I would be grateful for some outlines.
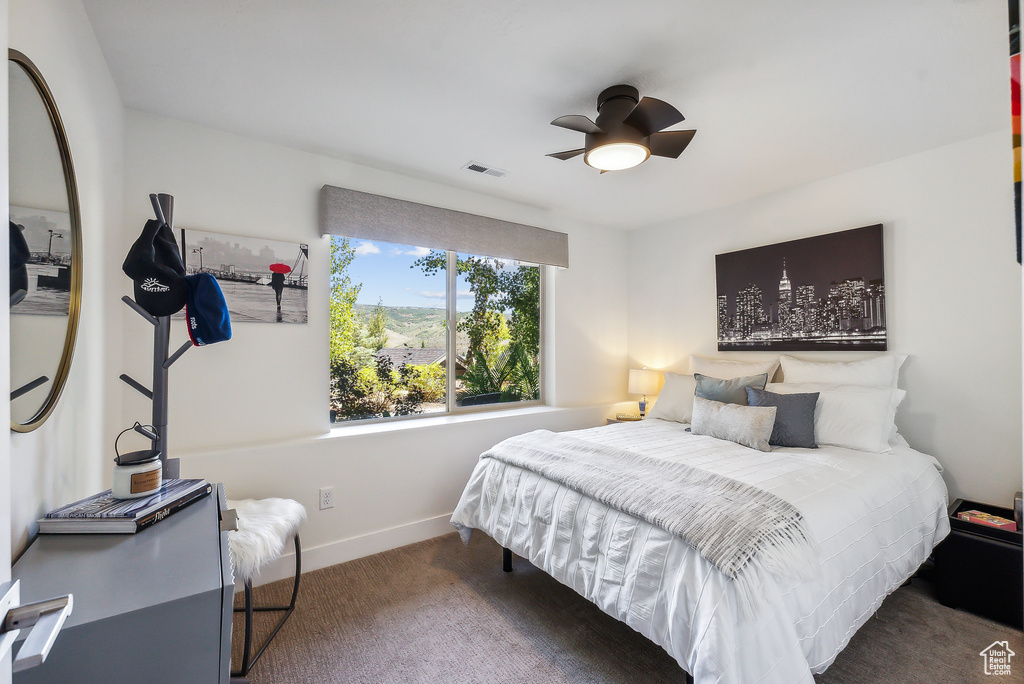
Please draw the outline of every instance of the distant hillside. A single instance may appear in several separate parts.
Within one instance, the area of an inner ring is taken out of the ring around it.
[[[389,322],[387,327],[388,337],[387,347],[410,346],[445,347],[445,310],[422,307],[385,307]],[[372,313],[374,306],[357,304],[354,308],[357,314],[364,323]],[[463,347],[469,343],[464,333],[459,333],[459,346]],[[468,314],[460,313],[458,317],[459,321]]]

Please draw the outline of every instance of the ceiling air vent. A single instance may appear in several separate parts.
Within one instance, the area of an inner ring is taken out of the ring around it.
[[[461,168],[480,174],[501,178],[507,175],[507,171],[493,167],[490,167],[475,161],[470,161]]]

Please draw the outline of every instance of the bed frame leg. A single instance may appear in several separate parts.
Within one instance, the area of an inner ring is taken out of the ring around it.
[[[512,562],[512,551],[507,548],[503,548],[503,558],[502,567],[503,571],[507,573],[513,571]]]

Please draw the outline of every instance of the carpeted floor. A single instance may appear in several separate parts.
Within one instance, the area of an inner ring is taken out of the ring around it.
[[[304,575],[296,611],[250,674],[253,684],[512,683],[569,683],[678,684],[685,680],[679,665],[659,647],[518,557],[512,574],[500,572],[501,547],[481,533],[466,548],[454,533]],[[1008,639],[1012,650],[1020,654],[1020,673],[1013,681],[1024,681],[1024,635],[1017,630],[939,605],[929,594],[928,583],[918,580],[891,595],[825,674],[816,678],[816,684],[966,684],[993,680],[983,674],[980,651],[994,641]],[[287,580],[256,588],[256,602],[286,602],[292,585]],[[234,663],[240,659],[241,617],[236,615]],[[272,614],[257,615],[258,628],[271,622]]]

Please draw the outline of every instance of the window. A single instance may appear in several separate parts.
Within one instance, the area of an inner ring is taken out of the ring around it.
[[[505,259],[472,255],[366,239],[331,236],[330,356],[331,386],[330,408],[332,423],[473,410],[483,406],[540,400],[540,267]]]
[[[541,264],[568,269],[568,236],[561,232],[324,184],[320,192],[320,233],[331,236],[331,422],[390,418],[430,413],[471,411],[490,406],[539,401],[541,394]]]
[[[457,377],[455,396],[456,405],[461,407],[489,404],[540,400],[540,268],[504,259],[459,254],[452,257],[457,259],[457,287],[456,296],[458,316],[456,343],[457,358],[462,360],[463,374]]]

